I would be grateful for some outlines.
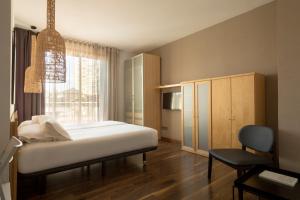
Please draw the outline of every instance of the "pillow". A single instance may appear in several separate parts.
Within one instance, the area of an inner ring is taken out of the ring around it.
[[[53,119],[49,119],[40,124],[41,126],[41,128],[44,133],[45,134],[54,138],[58,141],[72,140],[71,139],[71,138],[67,131],[55,120]]]
[[[51,120],[53,120],[53,117],[46,115],[35,115],[37,116],[32,116],[32,120],[34,123],[38,123],[41,124],[46,121]]]
[[[22,127],[34,124],[36,123],[31,120],[26,120],[28,121],[23,121],[18,127],[18,129]]]
[[[22,122],[18,128],[18,135],[20,140],[26,143],[41,142],[46,142],[55,141],[55,138],[51,136],[47,135],[45,135],[41,129],[41,128],[40,124],[36,123],[31,123],[24,121],[27,123]]]
[[[33,116],[31,121],[26,121],[22,122],[18,128],[18,131],[19,137],[22,141],[27,143],[38,142],[62,141],[71,140],[70,136],[64,128],[50,116],[43,115],[39,115],[37,116]]]

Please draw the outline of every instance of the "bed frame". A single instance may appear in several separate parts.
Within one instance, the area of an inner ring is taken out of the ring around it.
[[[125,158],[129,156],[140,154],[143,154],[143,166],[145,166],[147,161],[146,158],[146,152],[152,151],[157,149],[156,145],[155,147],[150,147],[132,151],[121,153],[99,158],[81,162],[76,163],[63,166],[49,169],[32,173],[27,174],[23,174],[18,172],[18,182],[17,180],[18,186],[18,196],[22,197],[22,189],[23,183],[25,179],[36,179],[37,181],[37,185],[38,193],[43,195],[46,191],[46,176],[52,174],[68,170],[87,166],[89,171],[89,167],[91,164],[100,163],[102,164],[101,171],[103,176],[105,175],[106,167],[105,162],[111,160],[119,159],[121,158]]]
[[[39,194],[44,194],[46,191],[47,179],[47,175],[48,175],[64,171],[73,169],[87,166],[88,173],[89,173],[90,165],[98,163],[102,163],[101,172],[104,177],[106,170],[106,161],[108,161],[123,158],[130,156],[139,154],[143,154],[143,166],[145,166],[147,161],[146,153],[157,149],[157,146],[149,147],[141,149],[121,153],[103,157],[86,161],[79,162],[71,164],[53,168],[32,173],[24,174],[17,172],[17,154],[10,168],[10,174],[12,186],[12,193],[14,194],[12,200],[16,200],[18,195],[22,200],[23,194],[22,189],[24,185],[24,181],[27,179],[32,179],[37,180],[37,189]],[[18,136],[17,131],[18,123],[17,116],[16,112],[11,119],[11,136]]]

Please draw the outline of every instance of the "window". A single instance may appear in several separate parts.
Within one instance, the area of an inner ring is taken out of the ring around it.
[[[107,65],[106,61],[98,59],[69,55],[67,53],[66,62],[67,67],[66,78],[66,83],[45,83],[45,109],[46,115],[54,116],[60,123],[82,123],[98,121],[102,121],[104,117],[104,106],[106,105],[107,83]]]

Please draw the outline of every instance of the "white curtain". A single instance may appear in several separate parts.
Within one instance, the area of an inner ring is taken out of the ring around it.
[[[95,44],[70,40],[66,40],[66,60],[67,66],[66,83],[45,83],[45,111],[47,115],[52,115],[59,121],[62,123],[83,123],[107,120],[114,120],[116,116],[116,98],[117,90],[116,86],[117,76],[116,72],[118,53],[117,49],[105,47]]]

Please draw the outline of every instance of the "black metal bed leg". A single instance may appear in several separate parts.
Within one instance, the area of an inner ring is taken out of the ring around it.
[[[106,163],[107,162],[103,161],[102,162],[101,170],[102,176],[105,176],[106,172]]]
[[[145,151],[143,154],[143,166],[147,165],[147,159]]]
[[[38,188],[37,186],[38,190],[38,194],[41,195],[46,193],[47,178],[46,175],[41,175],[37,177],[38,179]]]
[[[212,159],[213,159],[211,154],[209,154],[208,168],[208,179],[211,180],[212,168]]]
[[[23,189],[24,185],[23,182],[23,178],[21,178],[21,175],[18,175],[17,178],[17,195],[18,199],[23,199]]]
[[[90,173],[90,165],[87,165],[87,174],[89,177]]]

